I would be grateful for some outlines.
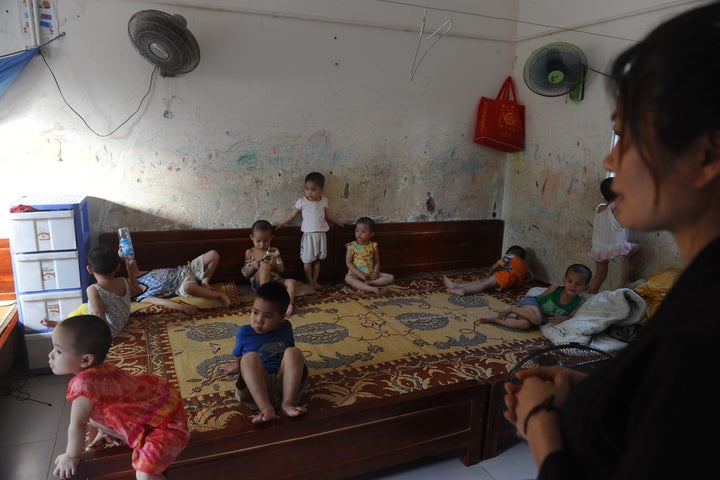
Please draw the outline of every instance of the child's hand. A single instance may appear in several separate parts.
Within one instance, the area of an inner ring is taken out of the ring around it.
[[[57,478],[64,479],[71,479],[75,475],[80,459],[79,457],[70,457],[67,453],[63,453],[56,458],[55,462],[54,462],[56,466],[52,474]]]
[[[235,362],[227,362],[218,366],[218,370],[224,375],[226,375],[233,374],[238,372],[237,366]]]

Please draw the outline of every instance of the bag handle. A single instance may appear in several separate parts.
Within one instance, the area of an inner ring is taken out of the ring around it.
[[[517,103],[517,95],[515,85],[513,80],[511,76],[508,76],[504,82],[496,98],[498,100],[511,100]],[[510,94],[512,94],[512,99],[510,98]]]

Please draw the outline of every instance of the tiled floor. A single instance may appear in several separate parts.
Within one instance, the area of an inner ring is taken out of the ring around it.
[[[70,408],[64,397],[69,376],[40,375],[28,377],[19,377],[14,381],[6,380],[0,387],[0,480],[38,480],[53,479],[52,470],[54,458],[65,449]],[[385,480],[469,479],[476,480],[523,480],[535,478],[537,471],[526,443],[519,443],[494,458],[469,467],[464,466],[457,458],[448,458],[420,461],[402,468],[395,468],[356,478],[360,480],[380,479]]]

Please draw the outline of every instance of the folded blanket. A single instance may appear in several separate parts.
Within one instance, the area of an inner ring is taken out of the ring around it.
[[[632,290],[627,288],[622,288],[615,290],[603,291],[588,297],[578,310],[573,317],[557,325],[549,323],[542,325],[540,329],[544,336],[556,345],[575,342],[585,345],[591,344],[596,336],[598,337],[612,325],[626,326],[638,323],[644,319],[647,306],[642,297]],[[617,343],[613,349],[618,348]]]

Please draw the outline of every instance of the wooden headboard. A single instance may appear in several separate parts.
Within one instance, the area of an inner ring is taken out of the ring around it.
[[[502,256],[503,220],[480,220],[396,223],[377,224],[375,239],[379,245],[382,270],[399,276],[417,273],[455,269],[489,266]],[[249,228],[217,229],[138,231],[131,232],[132,239],[139,268],[143,270],[181,265],[210,249],[220,252],[221,263],[213,277],[214,281],[246,282],[240,271],[243,265],[245,249],[252,247]],[[328,233],[328,255],[321,266],[320,281],[336,283],[342,282],[347,271],[345,264],[345,244],[354,239],[354,225],[347,225],[343,228],[333,227]],[[273,233],[272,245],[279,249],[286,265],[285,276],[305,281],[303,266],[299,256],[299,246],[302,233],[298,226],[287,226]],[[117,233],[100,233],[99,242],[117,247],[118,243]]]

